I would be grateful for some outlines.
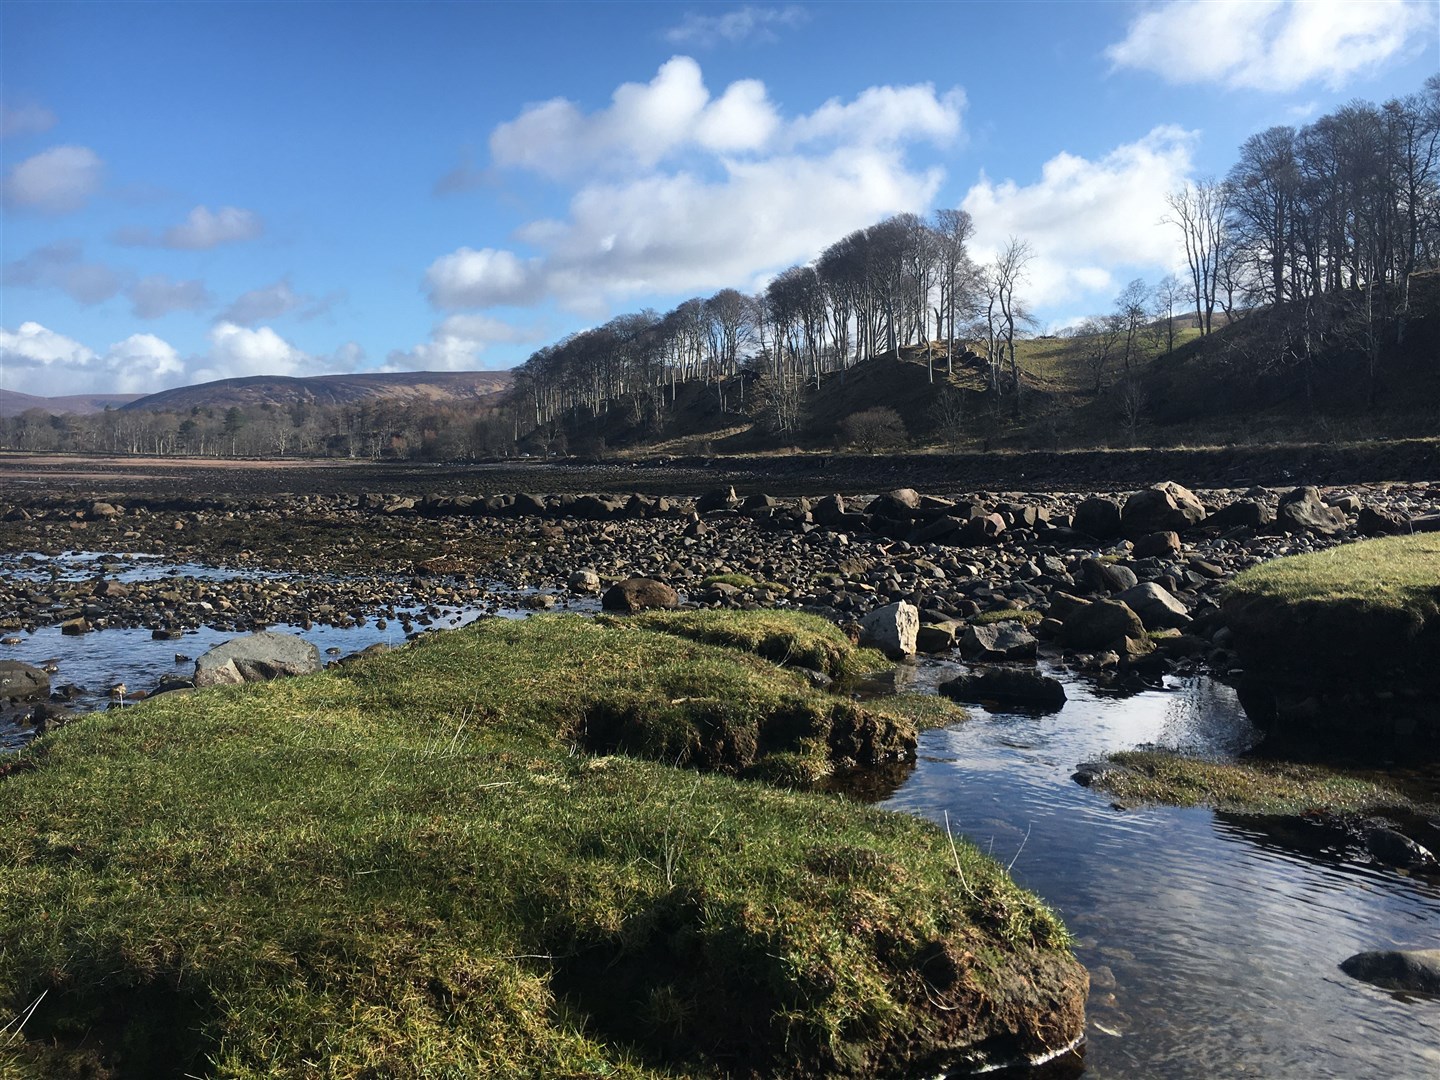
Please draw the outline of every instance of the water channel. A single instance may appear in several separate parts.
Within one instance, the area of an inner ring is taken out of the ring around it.
[[[1096,1078],[1331,1077],[1440,1077],[1440,1001],[1394,994],[1351,980],[1336,965],[1364,949],[1440,946],[1440,882],[1376,865],[1334,828],[1301,819],[1240,817],[1203,809],[1125,808],[1071,780],[1076,764],[1145,744],[1223,758],[1244,752],[1259,740],[1230,688],[1204,677],[1168,681],[1166,688],[1122,697],[1059,671],[1069,698],[1062,711],[1045,715],[973,710],[968,723],[923,734],[915,767],[868,776],[851,790],[890,808],[928,818],[987,849],[1061,914],[1078,939],[1077,955],[1093,975],[1083,1076]],[[87,686],[93,708],[113,683],[150,688],[168,671],[190,672],[190,658],[236,633],[203,628],[171,641],[152,639],[149,630],[112,629],[70,638],[49,626],[0,648],[0,657],[35,663],[56,660],[54,680]],[[406,638],[402,625],[372,621],[350,627],[273,628],[300,633],[332,656]],[[887,680],[908,689],[931,690],[958,670],[954,663],[928,660],[898,667]],[[116,576],[224,574],[226,570],[130,561]],[[445,609],[434,628],[460,625],[492,611]],[[0,725],[0,748],[19,746],[26,736],[17,725]],[[82,558],[72,571],[95,573]]]

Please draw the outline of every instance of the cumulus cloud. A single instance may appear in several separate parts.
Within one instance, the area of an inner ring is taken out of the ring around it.
[[[15,106],[0,105],[0,138],[6,138],[22,135],[43,133],[55,125],[56,118],[53,112],[48,109],[33,103],[23,103]]]
[[[892,213],[924,210],[937,192],[943,173],[909,166],[904,149],[912,143],[948,144],[960,134],[964,97],[958,90],[940,95],[932,85],[870,88],[851,101],[830,100],[813,112],[786,120],[769,100],[764,85],[751,79],[734,83],[713,99],[694,60],[678,56],[663,65],[651,83],[621,85],[608,108],[588,115],[564,99],[526,108],[516,120],[498,126],[490,140],[497,165],[559,177],[582,173],[565,219],[534,221],[517,231],[517,239],[540,252],[531,256],[507,249],[463,247],[434,261],[424,283],[433,306],[447,310],[526,305],[554,295],[575,310],[598,311],[609,298],[645,292],[669,293],[729,285],[813,256],[844,233]]]
[[[45,150],[15,165],[6,176],[2,187],[5,206],[58,215],[81,209],[102,186],[104,169],[103,162],[93,150],[82,146],[64,145]]]
[[[1434,44],[1434,5],[1413,0],[1370,0],[1362,3],[1345,0],[1180,0],[1141,11],[1130,23],[1126,37],[1105,51],[1114,66],[1149,71],[1177,84],[1213,82],[1236,89],[1290,91],[1317,80],[1333,89],[1410,49]]]
[[[1189,180],[1196,133],[1173,126],[1162,126],[1094,161],[1064,152],[1044,163],[1039,181],[1023,186],[1010,179],[997,183],[985,177],[969,189],[961,204],[977,224],[971,248],[979,259],[992,258],[1013,235],[1029,242],[1035,253],[1025,294],[1032,306],[1051,305],[1118,288],[1112,267],[1176,267],[1182,258],[1175,228],[1159,223],[1169,211],[1165,198]]]
[[[112,238],[116,243],[126,246],[159,247],[183,250],[208,250],[224,244],[252,240],[263,234],[264,226],[263,219],[253,211],[230,206],[223,206],[214,211],[203,205],[193,208],[183,221],[166,229],[158,235],[154,230],[143,228],[129,228],[118,231]]]
[[[746,5],[737,9],[719,14],[687,13],[679,24],[666,30],[664,36],[671,44],[711,46],[723,43],[736,44],[749,41],[766,43],[778,40],[778,31],[802,26],[809,18],[808,13],[799,5],[788,5],[781,7]]]
[[[485,315],[463,314],[446,317],[432,332],[429,340],[408,350],[392,350],[388,355],[384,371],[427,370],[473,370],[486,368],[480,356],[492,345],[525,342],[538,340],[540,334],[533,328],[523,328]]]
[[[15,332],[0,328],[0,386],[45,397],[88,391],[112,393],[151,393],[183,382],[184,366],[174,348],[160,338],[147,334],[135,334],[113,345],[103,354],[34,321],[22,323]]]
[[[193,382],[201,382],[256,375],[296,375],[313,373],[304,369],[311,365],[312,358],[283,338],[270,327],[248,328],[229,322],[220,322],[211,329],[209,336],[211,348],[203,366],[194,372]]]
[[[203,309],[211,304],[213,299],[203,283],[198,280],[175,281],[161,273],[142,278],[129,289],[133,314],[140,318],[158,318],[175,311],[191,311]]]
[[[21,258],[5,264],[0,272],[0,279],[6,287],[33,287],[54,288],[64,292],[79,304],[90,306],[101,303],[117,294],[122,288],[121,275],[105,264],[84,262],[83,247],[78,241],[66,240],[38,248]]]

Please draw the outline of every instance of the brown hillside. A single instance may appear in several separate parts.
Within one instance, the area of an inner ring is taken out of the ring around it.
[[[507,370],[491,371],[369,373],[305,377],[259,376],[223,380],[173,389],[143,397],[125,406],[129,410],[180,411],[195,408],[246,408],[269,405],[287,408],[297,405],[339,406],[367,400],[383,400],[398,404],[432,403],[495,403],[513,385],[513,372]]]

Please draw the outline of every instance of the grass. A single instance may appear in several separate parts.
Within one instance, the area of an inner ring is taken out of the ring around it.
[[[1235,633],[1242,656],[1262,666],[1293,669],[1316,675],[1327,671],[1350,678],[1386,673],[1400,666],[1420,675],[1440,659],[1440,534],[1432,533],[1376,539],[1341,545],[1325,551],[1273,560],[1245,571],[1233,580],[1223,600],[1224,614]]]
[[[31,745],[0,778],[0,1012],[0,1076],[338,1077],[848,1075],[937,1069],[977,1047],[1036,1053],[1079,1032],[1085,983],[1059,920],[986,857],[920,820],[735,778],[735,747],[750,729],[777,778],[817,760],[804,742],[839,703],[874,739],[889,722],[757,657],[632,623],[540,615],[522,622],[491,620],[307,678],[203,691],[88,717]],[[623,747],[669,761],[586,751],[589,717],[631,705],[662,730]],[[723,771],[676,769],[668,740],[688,724],[700,750],[688,759]],[[840,740],[828,753],[851,756],[865,748]]]
[[[976,625],[986,625],[1007,622],[1017,622],[1027,627],[1043,621],[1044,615],[1040,611],[1033,609],[1000,609],[981,613],[971,618],[969,622]]]
[[[1351,776],[1322,766],[1279,762],[1252,761],[1225,763],[1194,759],[1162,751],[1128,751],[1112,754],[1110,759],[1129,771],[1107,773],[1098,786],[1124,800],[1180,806],[1203,806],[1243,813],[1300,813],[1317,810],[1338,814],[1361,814],[1396,808],[1418,809],[1406,795],[1383,784]]]

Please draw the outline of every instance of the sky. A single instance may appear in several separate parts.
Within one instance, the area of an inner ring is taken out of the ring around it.
[[[972,252],[981,262],[1018,236],[1036,251],[1021,296],[1047,328],[1110,309],[1124,283],[1184,268],[1176,230],[1164,224],[1166,194],[1204,176],[1224,176],[1246,136],[1278,124],[1302,124],[1356,98],[1378,102],[1415,92],[1440,68],[1440,3],[1435,0],[1179,0],[1169,3],[580,3],[3,2],[0,15],[0,387],[31,394],[140,393],[238,375],[512,368],[540,346],[629,310],[661,310],[729,286],[752,292],[848,233],[896,213],[964,207],[976,221]]]

